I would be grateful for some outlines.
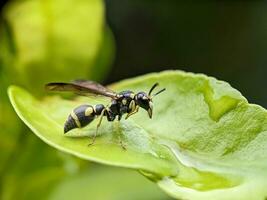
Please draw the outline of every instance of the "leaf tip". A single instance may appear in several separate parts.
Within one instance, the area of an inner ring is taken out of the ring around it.
[[[12,105],[13,107],[14,105],[14,94],[16,94],[20,89],[18,86],[14,85],[10,85],[7,89],[7,94]]]

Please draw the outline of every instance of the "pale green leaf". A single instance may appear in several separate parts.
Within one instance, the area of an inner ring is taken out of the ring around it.
[[[266,189],[267,185],[267,111],[260,106],[249,104],[241,94],[227,83],[204,75],[188,73],[177,71],[168,71],[160,73],[155,73],[119,82],[111,86],[116,92],[127,89],[135,91],[148,91],[155,82],[159,82],[161,87],[165,87],[167,91],[154,98],[154,117],[150,120],[143,109],[129,119],[111,123],[104,120],[99,131],[100,135],[93,146],[86,146],[91,141],[86,137],[94,134],[97,120],[85,128],[72,131],[66,135],[63,134],[63,124],[72,109],[81,104],[95,104],[103,101],[99,99],[79,98],[74,101],[64,100],[57,96],[38,101],[23,89],[13,86],[9,90],[10,99],[18,115],[31,129],[42,140],[58,149],[88,160],[106,164],[137,169],[150,179],[158,183],[160,187],[174,197],[184,199],[262,199],[267,195]],[[123,150],[118,139],[121,138],[127,149]]]

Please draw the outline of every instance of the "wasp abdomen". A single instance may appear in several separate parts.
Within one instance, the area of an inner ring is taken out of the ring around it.
[[[69,115],[67,120],[66,121],[64,125],[64,133],[66,133],[72,129],[77,128],[78,127],[75,121],[71,115]]]
[[[81,128],[87,125],[94,120],[97,115],[99,115],[104,108],[105,107],[101,104],[99,104],[94,107],[90,105],[82,105],[74,109],[70,115],[65,123],[64,129],[64,133],[65,133],[75,128]]]

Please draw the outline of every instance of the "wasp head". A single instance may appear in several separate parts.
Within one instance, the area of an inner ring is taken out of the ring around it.
[[[153,109],[153,105],[152,98],[157,95],[164,91],[165,89],[165,88],[152,95],[151,94],[154,89],[158,86],[158,83],[155,83],[151,88],[148,94],[144,92],[141,92],[137,93],[135,97],[137,105],[138,105],[147,111],[150,118],[152,118]]]
[[[153,105],[152,100],[145,92],[141,92],[137,93],[135,98],[136,100],[137,105],[138,105],[147,111],[150,118],[152,118]]]

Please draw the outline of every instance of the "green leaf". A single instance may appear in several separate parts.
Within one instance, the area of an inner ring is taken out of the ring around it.
[[[58,80],[65,81],[76,78],[94,78],[103,79],[105,73],[108,69],[110,62],[109,57],[112,57],[113,43],[111,32],[105,33],[104,12],[104,3],[100,0],[72,0],[68,1],[60,0],[49,0],[45,1],[39,0],[26,0],[22,1],[12,1],[5,6],[3,12],[4,22],[1,32],[2,38],[0,38],[0,49],[3,50],[2,61],[9,74],[11,80],[15,80],[11,77],[16,77],[16,82],[28,88],[36,93],[43,91],[43,82],[49,82]],[[104,45],[107,50],[105,50],[106,54],[101,66],[95,65],[100,53],[102,53]]]
[[[78,200],[83,200],[87,198],[98,200],[137,200],[157,200],[170,199],[167,195],[162,192],[151,182],[147,180],[143,177],[132,171],[124,169],[114,168],[108,167],[110,168],[101,167],[97,166],[97,169],[91,168],[84,172],[82,172],[77,175],[67,178],[60,183],[49,196],[48,200],[60,200],[58,199],[71,200],[75,199]],[[114,177],[116,177],[116,181],[114,181]]]
[[[49,97],[39,102],[23,89],[13,86],[9,87],[9,97],[18,115],[31,129],[42,140],[58,149],[88,160],[106,164],[137,169],[150,179],[158,183],[161,188],[175,198],[188,199],[262,199],[267,196],[267,183],[267,113],[265,109],[259,106],[251,104],[236,90],[232,88],[229,84],[204,75],[188,73],[177,71],[167,71],[160,73],[155,73],[119,82],[111,86],[116,92],[127,89],[135,91],[148,91],[154,82],[159,82],[162,87],[166,87],[166,91],[153,99],[154,105],[154,115],[152,120],[148,118],[147,113],[142,110],[127,120],[111,123],[104,120],[99,131],[100,135],[93,146],[88,147],[89,140],[86,136],[94,135],[97,120],[85,128],[74,130],[67,134],[63,135],[63,124],[72,109],[81,104],[95,104],[104,101],[97,99],[80,97],[73,101],[63,100],[59,96]],[[122,150],[119,137],[126,146],[127,150]]]
[[[99,48],[97,56],[94,63],[90,69],[90,74],[92,74],[94,79],[94,80],[99,81],[101,80],[108,74],[110,66],[111,66],[114,59],[115,45],[115,44],[112,32],[111,31],[109,28],[106,28],[102,39],[100,48]]]
[[[2,98],[0,98],[0,111],[1,115],[0,120],[0,128],[1,126],[0,134],[2,139],[0,141],[0,152],[1,150],[0,157],[0,177],[5,169],[5,167],[4,163],[5,163],[9,160],[9,156],[11,155],[13,150],[17,144],[16,141],[19,136],[19,132],[21,129],[22,124],[18,119],[15,112],[14,111],[10,105],[9,106],[10,103],[2,101]]]
[[[7,88],[6,77],[2,70],[1,63],[0,64],[0,127],[1,127],[0,131],[0,135],[2,139],[0,141],[0,180],[1,180],[6,167],[6,162],[8,162],[11,155],[14,149],[17,144],[18,136],[19,138],[19,133],[23,124],[18,118],[12,107],[10,103],[6,92]]]
[[[105,29],[104,16],[104,5],[102,0],[79,0],[75,1],[53,0],[44,1],[40,0],[22,0],[20,1],[9,1],[2,11],[3,19],[0,23],[0,124],[1,129],[0,134],[1,138],[0,145],[0,199],[14,199],[18,198],[18,193],[20,199],[44,199],[48,193],[58,181],[68,174],[69,170],[67,167],[69,160],[64,157],[56,151],[44,144],[41,144],[37,137],[30,135],[24,135],[29,131],[19,119],[11,106],[6,93],[7,87],[11,83],[25,86],[36,95],[44,92],[43,83],[55,80],[67,80],[79,77],[92,78],[99,80],[104,79],[112,60],[114,48],[114,43],[111,31]],[[76,165],[76,159],[71,166]]]
[[[1,176],[1,182],[2,180],[0,199],[6,200],[10,200],[18,198],[19,193],[19,199],[24,200],[37,199],[45,199],[48,193],[53,187],[57,183],[64,177],[68,175],[67,171],[64,167],[64,163],[55,149],[45,147],[45,145],[40,142],[30,135],[20,134],[24,137],[20,137],[20,144],[18,144],[13,152],[12,156],[9,161],[6,165],[6,169],[2,172]]]

